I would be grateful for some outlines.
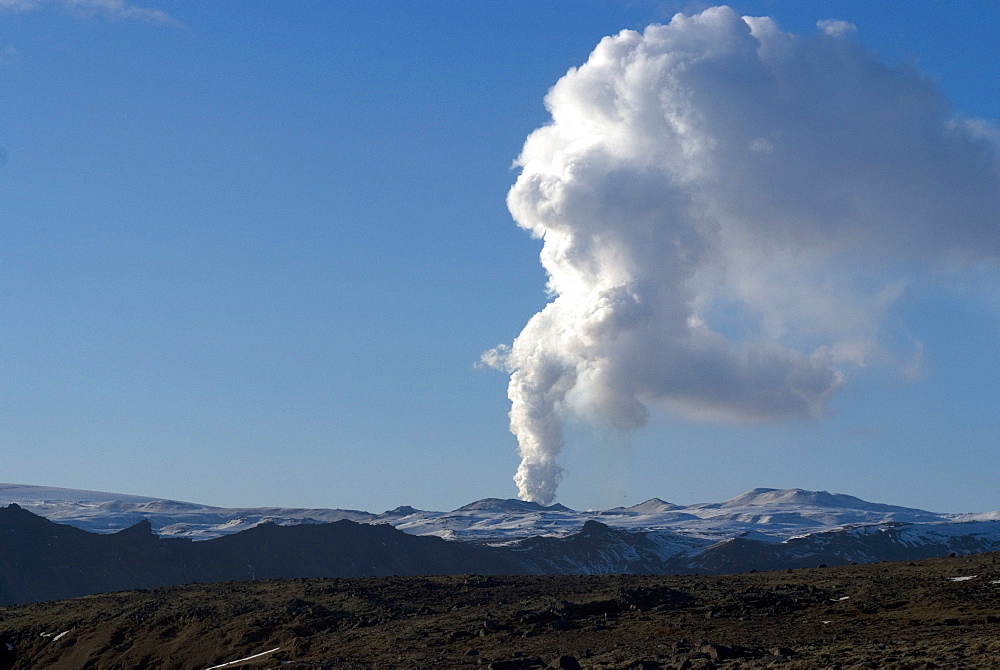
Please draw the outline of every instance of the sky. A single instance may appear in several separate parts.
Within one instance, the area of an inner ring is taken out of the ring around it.
[[[684,2],[238,2],[86,0],[0,0],[0,481],[121,492],[229,506],[452,509],[482,497],[517,497],[514,473],[540,463],[550,470],[521,480],[521,495],[584,510],[634,504],[656,496],[679,504],[724,500],[756,487],[816,489],[944,512],[1000,510],[996,466],[1000,437],[1000,285],[995,148],[1000,119],[1000,30],[995,3],[734,1],[729,12]],[[760,84],[755,40],[781,46],[789,33],[800,36],[773,88]],[[643,114],[665,101],[685,120],[686,149],[675,149]],[[572,380],[553,406],[535,405],[539,360],[556,361],[556,379]],[[510,426],[513,407],[541,407],[544,421]],[[607,298],[613,318],[593,327],[579,316]],[[668,232],[687,255],[646,257]],[[843,216],[826,218],[828,185],[843,189]],[[583,230],[595,244],[582,254],[560,254],[556,241],[579,242]],[[555,427],[555,442],[524,448],[542,424]],[[618,306],[641,308],[653,316],[639,329]],[[634,101],[634,116],[601,115],[622,100]],[[772,17],[751,32],[740,16]],[[656,69],[663,58],[684,65],[672,74]],[[565,333],[596,338],[574,349]]]

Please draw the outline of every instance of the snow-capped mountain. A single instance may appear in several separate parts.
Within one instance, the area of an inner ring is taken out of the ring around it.
[[[977,514],[947,514],[865,501],[849,495],[794,489],[754,489],[725,502],[680,506],[656,498],[634,506],[598,511],[576,511],[559,504],[547,506],[525,501],[486,498],[447,512],[421,510],[406,506],[378,514],[358,510],[277,508],[224,508],[133,495],[0,483],[0,505],[14,504],[56,522],[99,533],[116,532],[146,519],[159,536],[205,539],[231,534],[269,522],[279,525],[332,522],[345,519],[363,523],[388,523],[411,535],[428,535],[477,543],[502,544],[530,537],[564,537],[580,531],[588,520],[597,521],[613,529],[668,535],[701,545],[735,537],[778,543],[800,536],[859,526],[877,526],[891,523],[926,524],[994,521],[1000,519],[1000,511]]]
[[[384,574],[475,574],[725,573],[926,558],[1000,550],[1000,513],[950,515],[864,501],[848,495],[799,490],[755,489],[725,502],[681,506],[654,499],[632,507],[580,512],[560,505],[546,506],[516,500],[484,499],[445,513],[401,507],[379,514],[352,510],[263,508],[229,509],[138,496],[19,485],[0,486],[0,602],[22,602],[120,588],[142,588],[194,581],[315,576],[366,576]],[[80,574],[82,581],[66,592],[47,592],[54,575]],[[128,581],[98,580],[119,574]],[[83,568],[81,563],[96,562],[94,568]]]
[[[362,522],[374,520],[376,515],[356,510],[280,508],[223,508],[173,500],[114,493],[14,484],[0,484],[0,506],[14,504],[52,521],[99,533],[114,533],[147,519],[160,537],[190,537],[194,539],[206,539],[235,533],[269,522],[281,525],[308,523],[326,523],[345,519]]]

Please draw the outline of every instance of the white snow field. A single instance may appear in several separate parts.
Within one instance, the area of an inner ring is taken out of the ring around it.
[[[427,511],[404,506],[379,514],[356,510],[281,508],[225,508],[133,495],[16,484],[0,484],[0,507],[14,503],[41,516],[93,532],[112,533],[147,519],[159,536],[207,539],[237,532],[268,522],[284,525],[331,522],[344,519],[365,523],[388,523],[407,533],[486,543],[502,543],[532,536],[564,536],[578,531],[587,520],[595,520],[614,528],[635,531],[654,531],[653,539],[662,533],[716,541],[736,536],[774,542],[846,527],[862,532],[890,524],[907,524],[915,542],[922,536],[936,537],[977,532],[1000,536],[1000,511],[977,514],[946,514],[865,501],[849,495],[797,489],[754,489],[725,502],[682,506],[655,499],[631,507],[594,511],[576,511],[561,505],[544,506],[524,501],[487,498],[449,512]]]

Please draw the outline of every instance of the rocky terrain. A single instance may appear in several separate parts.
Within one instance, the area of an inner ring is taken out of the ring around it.
[[[393,577],[230,582],[96,595],[72,600],[0,608],[0,669],[287,668],[586,668],[601,669],[702,668],[881,668],[903,670],[934,668],[1000,668],[1000,553],[917,561],[714,576],[487,576]]]

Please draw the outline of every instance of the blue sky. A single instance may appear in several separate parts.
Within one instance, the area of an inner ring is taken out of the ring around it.
[[[257,505],[450,509],[483,496],[513,497],[518,444],[508,430],[507,375],[475,365],[483,351],[514,339],[548,300],[538,242],[516,226],[504,201],[518,174],[511,166],[530,132],[548,122],[543,96],[569,68],[582,65],[602,37],[702,9],[680,3],[232,2],[0,2],[0,300],[0,477],[2,481],[137,493],[230,506]],[[818,419],[746,425],[689,420],[653,407],[650,423],[626,437],[569,424],[558,501],[580,510],[638,503],[654,495],[680,504],[726,499],[756,486],[822,489],[941,511],[1000,509],[997,487],[1000,286],[995,264],[953,274],[917,276],[888,314],[894,331],[923,346],[923,366],[913,379],[888,365],[854,371]],[[771,17],[788,33],[813,34],[818,20],[837,18],[857,25],[857,36],[889,64],[911,63],[930,76],[960,114],[1000,125],[998,26],[993,2],[789,2],[732,2],[739,14]]]

